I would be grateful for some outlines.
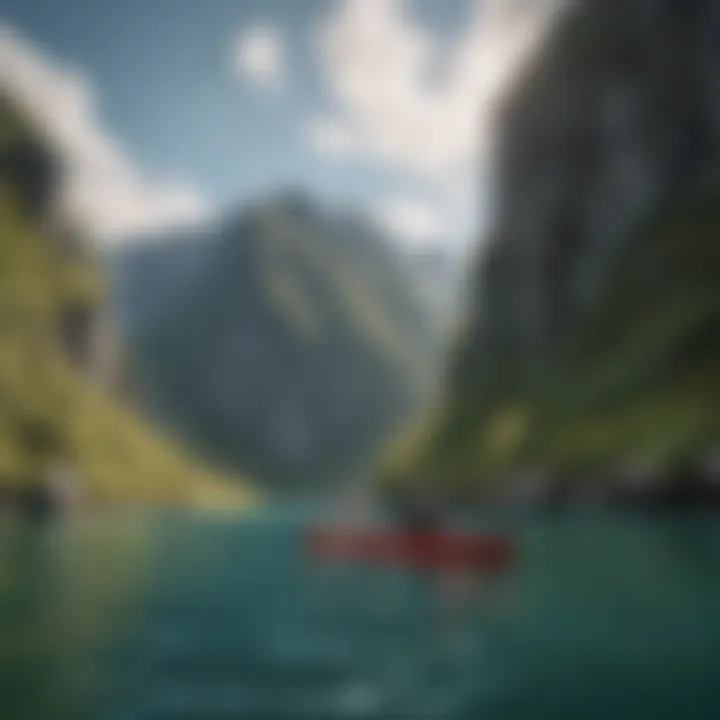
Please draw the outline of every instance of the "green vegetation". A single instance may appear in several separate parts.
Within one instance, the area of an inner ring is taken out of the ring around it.
[[[720,435],[720,287],[716,281],[720,273],[720,189],[713,189],[694,194],[657,218],[615,258],[610,279],[594,310],[567,344],[541,365],[528,365],[509,374],[491,370],[481,377],[468,378],[457,397],[449,399],[420,438],[407,437],[392,450],[386,464],[386,478],[399,480],[423,476],[452,487],[473,487],[503,483],[508,476],[526,470],[545,470],[562,477],[587,477],[624,467],[642,468],[662,476],[675,474],[712,449]]]
[[[535,491],[561,496],[570,485],[605,497],[630,495],[645,482],[658,498],[688,496],[700,488],[720,444],[720,243],[720,190],[717,148],[720,128],[713,114],[715,95],[708,88],[718,44],[703,34],[709,4],[705,1],[658,6],[656,15],[639,12],[639,4],[622,0],[581,0],[560,10],[531,60],[523,66],[498,111],[498,137],[493,235],[484,245],[482,261],[474,273],[475,290],[469,320],[453,357],[449,395],[426,423],[425,431],[400,441],[384,462],[386,481],[430,481],[487,497],[529,496]],[[663,42],[661,26],[676,29],[672,44]]]
[[[6,101],[0,101],[0,491],[26,488],[41,481],[58,464],[69,465],[79,476],[83,496],[90,502],[227,503],[250,498],[221,477],[198,468],[175,446],[158,438],[152,430],[90,376],[94,373],[91,333],[77,319],[101,322],[95,311],[103,299],[104,282],[87,249],[78,239],[56,237],[47,230],[49,212],[58,180],[55,162],[41,139]]]

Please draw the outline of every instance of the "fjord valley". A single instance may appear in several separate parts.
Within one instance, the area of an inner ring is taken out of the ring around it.
[[[667,720],[720,718],[720,574],[720,290],[720,10],[716,0],[234,0],[62,0],[4,0],[0,20],[0,717],[4,720],[118,720],[122,718],[328,720]]]

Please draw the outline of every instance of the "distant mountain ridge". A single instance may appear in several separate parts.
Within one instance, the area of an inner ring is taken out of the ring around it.
[[[276,488],[295,489],[318,486],[362,471],[377,445],[429,393],[439,349],[437,328],[402,258],[378,229],[356,216],[327,213],[302,193],[287,193],[227,217],[190,236],[162,238],[123,250],[114,260],[115,295],[126,324],[134,360],[134,381],[150,412],[217,463],[246,468]]]

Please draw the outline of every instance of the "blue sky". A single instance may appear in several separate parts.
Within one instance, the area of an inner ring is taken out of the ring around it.
[[[74,197],[107,238],[142,232],[240,204],[288,186],[306,187],[328,204],[351,203],[375,215],[407,243],[458,242],[470,234],[477,219],[477,186],[491,142],[487,116],[507,72],[539,25],[536,0],[248,0],[4,0],[0,18],[0,82],[8,83],[57,126],[59,141],[78,168]]]

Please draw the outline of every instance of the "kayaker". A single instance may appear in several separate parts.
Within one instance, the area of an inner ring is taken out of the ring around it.
[[[411,489],[394,487],[385,495],[385,505],[394,522],[411,530],[427,532],[439,530],[442,525],[440,507],[428,489],[422,486],[418,486]]]

